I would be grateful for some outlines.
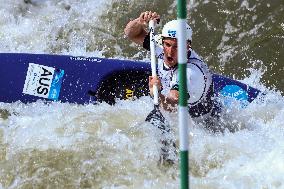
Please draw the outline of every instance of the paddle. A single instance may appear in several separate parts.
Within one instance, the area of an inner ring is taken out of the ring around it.
[[[149,122],[153,125],[159,128],[163,133],[165,132],[169,132],[170,130],[168,125],[166,122],[166,121],[159,108],[159,102],[158,100],[159,94],[157,85],[154,85],[153,88],[153,97],[154,109],[150,112],[145,121]],[[151,62],[151,66],[152,76],[156,77],[157,76],[156,69],[156,64],[155,47],[154,30],[155,26],[155,22],[152,20],[151,19],[149,23],[150,37],[150,44]]]
[[[165,134],[170,132],[170,127],[160,110],[159,107],[158,94],[159,96],[157,85],[153,85],[153,97],[154,109],[150,112],[145,121],[149,122],[154,126],[160,129],[164,137],[165,138],[161,140],[162,145],[163,145],[161,149],[162,153],[161,152],[162,157],[161,161],[166,161],[169,163],[173,163],[173,158],[168,156],[170,156],[170,147],[174,147],[175,150],[175,145],[173,141],[166,136],[165,135]],[[149,23],[150,37],[150,44],[151,62],[151,66],[152,76],[156,77],[157,76],[156,69],[156,65],[155,46],[154,31],[155,23],[152,19]]]

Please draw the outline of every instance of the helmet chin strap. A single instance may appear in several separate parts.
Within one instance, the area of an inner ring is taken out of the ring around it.
[[[188,50],[187,54],[188,52],[187,56],[188,60],[190,58],[192,49],[190,45]]]

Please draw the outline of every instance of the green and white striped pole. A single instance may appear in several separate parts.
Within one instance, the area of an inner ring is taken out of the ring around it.
[[[186,0],[177,0],[177,7],[178,29],[177,35],[178,41],[178,64],[179,86],[179,106],[178,110],[179,126],[180,148],[180,178],[181,182],[180,189],[189,189],[189,178],[188,171],[189,173],[188,167],[189,169],[188,160],[188,148],[189,144],[188,140],[188,105],[187,98],[188,100],[187,89],[187,78],[186,74],[187,60],[187,53],[186,30]]]

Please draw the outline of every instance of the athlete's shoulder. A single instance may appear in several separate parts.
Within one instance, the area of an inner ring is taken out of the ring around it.
[[[209,70],[208,66],[207,65],[199,55],[193,50],[191,50],[190,55],[190,57],[188,59],[188,64],[191,65],[195,65],[202,68],[202,69]]]
[[[192,49],[191,48],[190,53],[189,59],[198,59],[202,61],[202,58]]]
[[[191,49],[188,54],[190,56],[188,58],[189,62],[198,62],[204,64],[205,64],[205,63],[201,57],[192,49]]]

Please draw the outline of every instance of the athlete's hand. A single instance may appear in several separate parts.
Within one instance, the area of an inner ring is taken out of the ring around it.
[[[155,76],[149,76],[149,85],[150,95],[153,96],[153,86],[156,85],[159,91],[160,91],[162,87],[161,82],[161,81],[157,76],[153,77]]]
[[[156,22],[157,23],[158,23],[160,19],[160,14],[159,16],[156,12],[148,11],[144,11],[146,12],[142,12],[139,17],[139,21],[140,23],[148,25],[148,24],[150,20],[155,20]]]

